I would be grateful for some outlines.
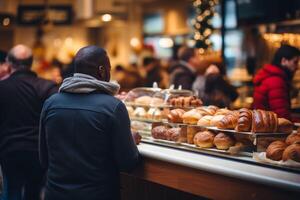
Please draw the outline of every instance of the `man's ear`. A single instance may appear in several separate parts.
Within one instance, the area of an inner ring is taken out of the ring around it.
[[[288,62],[288,59],[287,59],[283,57],[281,60],[281,66],[286,66]]]

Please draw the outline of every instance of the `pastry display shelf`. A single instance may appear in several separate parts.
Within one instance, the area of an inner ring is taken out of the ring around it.
[[[255,137],[256,136],[276,135],[282,135],[286,136],[289,134],[285,133],[280,133],[276,132],[272,133],[268,133],[250,132],[244,132],[238,131],[231,129],[220,129],[216,127],[212,126],[205,126],[189,124],[181,123],[175,123],[169,122],[165,120],[162,120],[162,123],[167,125],[176,126],[186,126],[200,128],[206,129],[214,131],[226,132],[230,133],[234,133],[248,135]]]
[[[130,117],[130,120],[133,121],[137,121],[149,123],[154,123],[157,122],[155,123],[162,122],[162,120],[157,120],[144,118],[132,117]]]
[[[154,108],[160,108],[177,109],[190,110],[199,107],[199,106],[186,107],[176,106],[171,105],[167,104],[140,104],[133,102],[125,102],[123,103],[127,106],[137,107]]]

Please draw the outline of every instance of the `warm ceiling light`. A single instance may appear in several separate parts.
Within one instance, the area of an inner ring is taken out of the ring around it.
[[[134,37],[135,38],[131,38],[130,43],[130,44],[132,47],[136,47],[140,45],[140,42],[138,38]]]
[[[170,38],[162,38],[160,39],[159,40],[159,46],[163,48],[169,48],[173,47],[174,43],[172,39]]]
[[[110,14],[105,14],[103,15],[102,16],[102,21],[107,22],[111,21],[112,17]]]

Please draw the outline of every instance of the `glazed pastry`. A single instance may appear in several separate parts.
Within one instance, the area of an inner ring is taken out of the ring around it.
[[[214,115],[216,111],[214,108],[208,107],[200,107],[196,109],[200,110],[199,111],[203,116],[208,115]]]
[[[221,120],[216,122],[216,124],[217,128],[222,129],[234,129],[236,126],[238,121],[239,113],[238,111],[233,111],[224,116]]]
[[[182,132],[181,128],[171,128],[167,130],[167,132],[168,140],[178,142],[184,142],[184,137],[183,137],[181,132]]]
[[[213,116],[213,117],[210,122],[210,125],[213,126],[217,126],[218,123],[223,119],[224,115],[217,115]]]
[[[278,161],[282,159],[283,153],[285,149],[286,149],[288,145],[285,142],[281,141],[275,141],[271,143],[268,147],[266,151],[266,157],[272,160]]]
[[[210,126],[211,118],[212,120],[213,116],[207,115],[205,116],[203,116],[197,123],[197,125],[202,126]]]
[[[173,109],[173,111],[172,109],[168,115],[167,114],[168,120],[169,122],[176,123],[182,123],[183,121],[182,117],[185,112],[183,109]]]
[[[252,121],[252,132],[259,132],[263,133],[268,132],[276,132],[277,130],[278,123],[277,114],[276,114],[273,112],[261,110],[253,110]]]
[[[252,111],[246,108],[243,108],[239,110],[239,116],[236,128],[235,127],[236,131],[241,131],[246,132],[251,131],[252,123]]]
[[[192,107],[200,106],[202,105],[202,101],[194,96],[190,96],[188,97],[177,97],[170,99],[170,103],[172,106],[179,107],[189,107],[194,106]]]
[[[284,118],[278,118],[278,128],[277,132],[282,133],[292,133],[293,129],[293,123],[290,121]]]
[[[218,149],[226,150],[230,148],[232,145],[233,147],[235,143],[235,139],[232,137],[222,132],[218,133],[214,138],[213,144],[214,142],[214,144],[217,148]]]
[[[300,143],[300,133],[298,132],[299,133],[294,133],[289,135],[286,139],[286,143],[289,145],[290,145],[294,143]]]
[[[300,144],[296,143],[295,143],[291,145],[286,148],[283,153],[282,159],[283,161],[292,160],[298,162],[300,162]]]
[[[146,118],[147,117],[147,113],[145,109],[142,107],[138,107],[134,110],[133,115],[133,116],[141,118]]]
[[[183,119],[183,123],[190,124],[197,124],[198,121],[202,116],[197,109],[193,109],[189,111],[184,113],[182,116]]]
[[[166,140],[168,139],[167,134],[167,128],[164,126],[156,126],[158,127],[154,127],[151,131],[151,134],[153,138],[157,139],[161,139]]]
[[[215,134],[213,132],[209,131],[202,131],[204,132],[199,132],[195,135],[194,140],[194,144],[199,147],[204,148],[210,148],[214,146],[213,142],[214,140]]]

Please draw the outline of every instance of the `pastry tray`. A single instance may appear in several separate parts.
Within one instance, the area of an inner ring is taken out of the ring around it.
[[[228,152],[229,151],[214,149],[216,148],[201,148],[197,147],[192,144],[181,143],[177,143],[173,141],[162,140],[160,139],[155,139],[150,136],[151,137],[143,137],[141,141],[141,142],[149,144],[161,146],[180,150],[196,153],[202,154],[210,156],[219,157],[226,159],[242,162],[250,164],[258,165],[266,167],[278,169],[293,172],[300,173],[300,168],[296,168],[287,166],[277,165],[272,163],[264,162],[259,162],[253,159],[253,153],[249,152],[241,152],[238,154],[233,155]]]

